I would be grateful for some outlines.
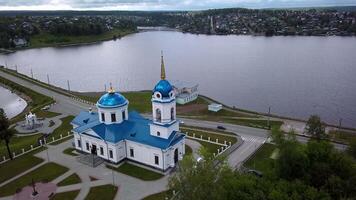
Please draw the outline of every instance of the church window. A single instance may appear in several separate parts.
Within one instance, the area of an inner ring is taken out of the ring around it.
[[[90,143],[86,142],[86,150],[89,151],[90,147],[89,148],[89,144]]]
[[[134,157],[134,149],[132,148],[130,148],[130,157]]]
[[[115,113],[111,113],[111,120],[112,122],[116,122],[116,114]]]
[[[109,153],[109,157],[112,158],[113,158],[113,152],[110,148]]]
[[[80,149],[81,147],[81,142],[78,138],[77,143],[77,145]]]
[[[174,112],[174,108],[172,106],[171,111],[171,120],[174,120],[175,119]]]
[[[156,154],[154,158],[155,158],[155,164],[158,165],[159,165],[159,158]]]
[[[157,136],[160,136],[160,132],[158,130],[157,132]]]
[[[124,111],[122,111],[122,120],[125,120],[126,116],[126,112]]]
[[[161,98],[161,96],[158,92],[156,95],[157,98]]]
[[[105,121],[105,114],[103,113],[101,113],[101,118],[104,123]]]
[[[156,121],[160,122],[161,120],[161,113],[160,109],[156,109]]]
[[[100,147],[100,155],[104,155],[104,152],[103,147]]]

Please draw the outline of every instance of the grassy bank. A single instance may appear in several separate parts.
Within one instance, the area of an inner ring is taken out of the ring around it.
[[[25,136],[16,136],[12,137],[9,144],[11,152],[15,152],[15,154],[17,154],[22,153],[22,149],[26,149],[24,150],[26,151],[30,149],[32,144],[34,148],[35,147],[39,145],[38,140],[42,135],[40,134],[35,134],[37,135]],[[3,155],[4,156],[8,158],[9,157],[8,154],[5,143],[2,139],[2,141],[0,141],[0,158],[2,159]]]
[[[17,122],[24,119],[25,112],[28,111],[37,112],[35,111],[40,111],[41,108],[47,105],[54,103],[53,99],[49,97],[34,91],[30,89],[20,85],[2,77],[1,76],[0,83],[1,84],[5,85],[18,93],[23,94],[31,99],[27,99],[28,106],[23,113],[11,119],[10,122],[13,123]]]
[[[47,47],[58,46],[75,45],[80,44],[93,43],[102,41],[111,40],[115,37],[120,38],[126,35],[136,32],[136,30],[124,29],[114,29],[114,30],[106,32],[102,34],[98,35],[73,36],[61,35],[54,35],[47,33],[42,33],[31,37],[30,42],[30,46],[27,48],[34,48]]]
[[[245,162],[244,166],[251,169],[255,169],[260,171],[266,173],[272,169],[273,169],[274,163],[274,159],[272,159],[273,152],[274,152],[276,148],[275,145],[271,144],[265,143]]]

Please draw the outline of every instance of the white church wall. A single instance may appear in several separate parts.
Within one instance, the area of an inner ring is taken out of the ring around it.
[[[153,167],[162,169],[163,168],[162,151],[161,149],[153,147],[138,143],[132,141],[126,140],[126,154],[128,159],[136,161]],[[158,164],[155,163],[155,156],[159,157],[158,158]],[[130,153],[130,149],[133,149],[133,154],[134,152],[133,158]]]
[[[175,122],[169,126],[168,127],[162,126],[155,124],[150,124],[150,133],[151,135],[167,139],[173,131],[178,131],[179,129],[179,124],[177,121]],[[159,135],[158,133],[159,131]]]
[[[99,117],[100,122],[107,124],[120,123],[124,120],[127,120],[128,118],[128,104],[126,105],[121,107],[113,108],[102,108],[98,107],[98,111]],[[115,114],[116,121],[114,122],[112,121],[111,114]],[[102,114],[103,112],[105,117],[105,121],[104,122],[102,118]],[[124,116],[123,116],[122,112],[125,112]],[[124,117],[126,118],[123,118]]]
[[[172,121],[171,112],[172,107],[174,111],[173,117],[174,115],[174,119],[172,120],[175,120],[176,114],[176,103],[174,99],[174,101],[167,103],[162,103],[153,101],[152,104],[153,119],[156,120],[157,118],[157,114],[156,110],[159,109],[161,113],[161,122],[157,122],[160,123],[168,123]]]

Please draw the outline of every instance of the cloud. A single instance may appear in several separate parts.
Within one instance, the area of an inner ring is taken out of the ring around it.
[[[0,10],[193,10],[214,8],[233,7],[248,7],[252,8],[275,7],[287,7],[310,6],[319,6],[342,5],[356,5],[356,0],[0,0]]]

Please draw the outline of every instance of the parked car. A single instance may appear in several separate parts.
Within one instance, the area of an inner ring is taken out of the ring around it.
[[[263,177],[263,173],[257,170],[248,170],[247,173],[252,174],[258,177]]]
[[[179,123],[183,125],[184,123],[185,125],[184,121],[180,121]]]
[[[221,125],[217,126],[217,129],[224,130],[225,130],[227,129],[223,126],[219,126]]]

